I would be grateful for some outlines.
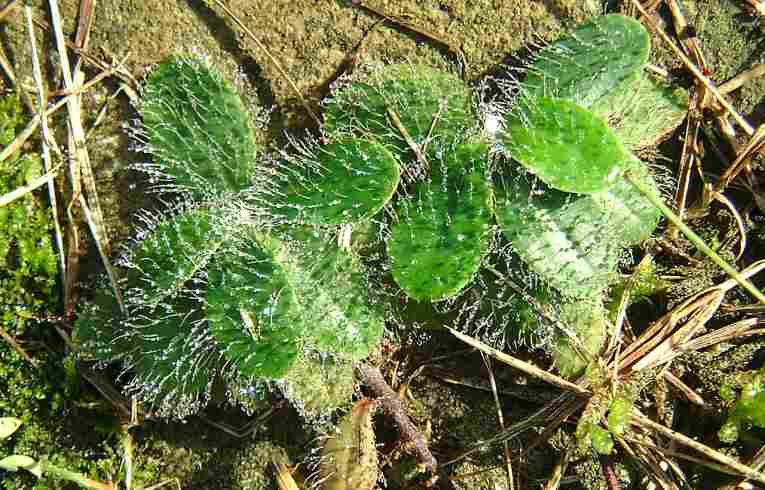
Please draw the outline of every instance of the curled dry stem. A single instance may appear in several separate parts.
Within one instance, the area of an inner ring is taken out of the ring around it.
[[[498,419],[501,430],[505,430],[504,416],[503,418],[502,407],[499,397],[490,359],[482,351],[481,355],[488,372],[492,392],[497,412]],[[511,457],[508,441],[502,441],[506,465],[506,473],[509,490],[515,490]]]

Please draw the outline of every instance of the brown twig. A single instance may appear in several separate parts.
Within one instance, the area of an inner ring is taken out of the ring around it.
[[[37,364],[18,343],[16,340],[1,327],[0,328],[0,336],[4,340],[26,361],[31,365],[37,369]]]
[[[425,439],[407,415],[400,399],[386,381],[378,368],[361,362],[358,367],[364,382],[378,398],[377,400],[385,413],[391,418],[398,429],[402,440],[410,448],[420,464],[432,473],[437,474],[438,464],[431,452]]]
[[[10,0],[1,8],[0,9],[0,21],[2,21],[11,10],[15,7],[18,2],[19,4],[19,0]]]
[[[613,460],[609,456],[603,455],[599,455],[599,460],[601,468],[609,490],[620,490],[621,486],[613,465]]]

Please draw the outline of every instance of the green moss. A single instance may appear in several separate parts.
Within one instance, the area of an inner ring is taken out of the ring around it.
[[[56,353],[32,352],[38,364],[37,370],[32,367],[4,342],[0,342],[0,417],[12,416],[22,419],[23,425],[11,438],[0,442],[0,458],[10,454],[21,454],[37,459],[47,457],[53,464],[97,478],[105,479],[118,473],[120,456],[108,451],[95,451],[72,442],[87,440],[92,447],[101,447],[106,437],[95,431],[97,424],[109,418],[94,412],[81,413],[76,407],[77,403],[88,401],[81,390],[78,382],[73,383],[62,364],[71,366],[71,362]],[[72,488],[65,483],[48,478],[36,483],[35,478],[25,472],[5,474],[0,470],[0,488],[10,490],[47,488],[53,490]],[[40,342],[42,333],[32,328],[28,333],[28,339]],[[71,417],[79,417],[76,431],[72,430]]]
[[[353,363],[330,359],[320,359],[317,355],[305,354],[296,361],[280,383],[280,387],[285,396],[290,399],[303,416],[315,422],[326,421],[328,415],[337,409],[349,404],[356,387]]]
[[[274,488],[273,465],[277,463],[290,464],[289,457],[284,449],[267,441],[262,441],[237,451],[235,458],[232,477],[232,490],[269,490]]]
[[[684,3],[689,24],[694,26],[703,49],[705,59],[711,69],[711,78],[718,83],[725,82],[745,70],[750,69],[759,63],[765,62],[765,52],[762,48],[765,38],[756,23],[749,23],[742,21],[742,4],[728,0],[692,0]],[[743,114],[751,113],[765,98],[765,79],[759,77],[749,81],[736,92],[736,107]],[[673,63],[678,63],[676,54],[669,52],[666,57]]]
[[[740,396],[730,412],[727,420],[719,432],[718,435],[722,442],[731,443],[737,439],[741,430],[746,430],[754,427],[762,429],[765,429],[765,367],[753,375],[751,380],[743,385]]]
[[[57,258],[52,245],[52,218],[49,210],[35,193],[29,193],[9,205],[0,207],[0,327],[14,335],[21,335],[25,330],[29,320],[45,307],[49,307],[57,302],[52,297],[58,268]],[[0,163],[0,196],[28,184],[42,173],[42,162],[39,155],[22,150]],[[0,99],[0,146],[5,146],[12,142],[16,134],[26,122],[18,95],[9,95]]]

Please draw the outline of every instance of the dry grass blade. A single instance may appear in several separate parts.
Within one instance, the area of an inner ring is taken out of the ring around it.
[[[585,403],[583,399],[569,392],[564,392],[555,399],[524,419],[512,425],[488,440],[479,442],[472,448],[442,464],[442,466],[450,465],[458,462],[477,452],[484,450],[486,445],[496,443],[514,438],[535,427],[542,426],[554,431],[572,414],[583,407]],[[532,449],[541,442],[547,442],[541,438],[547,434],[545,432],[537,438],[535,443],[525,449],[515,460],[520,460]]]
[[[449,327],[446,327],[453,335],[467,344],[492,357],[512,367],[563,389],[580,395],[587,396],[591,395],[590,391],[578,385],[539,368],[531,364],[511,356],[495,349],[467,335],[461,333]]]
[[[765,474],[746,465],[709,447],[653,421],[641,415],[634,414],[632,418],[632,424],[668,438],[675,443],[692,449],[700,453],[711,460],[715,464],[719,465],[729,471],[761,483],[765,484]]]
[[[96,240],[95,242],[100,256],[105,267],[111,285],[121,311],[125,315],[127,312],[118,284],[116,272],[112,266],[108,257],[108,252],[104,250],[100,241]],[[89,208],[82,194],[80,194],[78,199],[88,225],[92,234],[96,235],[96,229],[97,225]]]
[[[14,71],[10,63],[3,47],[0,44],[0,66],[8,79],[12,84],[16,84],[16,76]]]
[[[60,165],[51,171],[41,176],[36,178],[28,184],[3,195],[0,198],[0,207],[5,206],[40,187],[53,181],[57,175]]]
[[[762,0],[745,0],[749,7],[752,11],[754,15],[761,17],[765,17],[765,3],[762,2]]]
[[[654,451],[648,451],[646,447],[640,444],[640,441],[630,437],[618,437],[617,440],[626,453],[636,462],[645,476],[643,480],[644,483],[647,477],[653,480],[644,487],[648,490],[655,490],[657,485],[664,490],[678,490],[677,485],[662,471],[661,462],[657,457],[658,452]],[[629,442],[637,442],[638,444],[633,447]]]
[[[754,79],[765,75],[765,64],[757,64],[750,69],[740,73],[731,79],[725,82],[718,87],[721,93],[726,94],[736,90],[748,82]]]
[[[562,454],[550,478],[546,484],[543,490],[556,490],[559,488],[562,479],[568,467],[569,461],[572,451],[571,449],[567,449]]]
[[[487,369],[489,377],[492,393],[497,411],[498,419],[501,430],[505,431],[505,427],[502,406],[499,399],[496,383],[491,365],[490,359],[483,353],[480,354]],[[510,454],[510,450],[507,441],[502,440],[506,465],[506,469],[508,485],[509,490],[515,490],[512,466],[512,462]]]
[[[661,447],[655,443],[627,436],[626,437],[628,440],[651,450],[665,457],[670,456],[688,461],[711,469],[721,473],[733,476],[739,476],[739,473],[723,465],[711,462],[707,460],[686,454],[667,447]],[[677,464],[668,464],[668,466],[675,468]]]
[[[685,216],[692,171],[696,166],[699,158],[698,143],[698,138],[701,125],[701,120],[692,113],[689,113],[686,124],[682,151],[679,164],[677,187],[675,193],[675,202],[678,215],[682,218]],[[690,106],[692,107],[698,103],[700,95],[694,93],[692,97]],[[676,238],[679,231],[677,228],[671,228],[669,232],[671,237]]]
[[[490,265],[486,265],[486,269],[510,287],[514,291],[518,294],[530,305],[534,308],[539,315],[554,326],[559,331],[565,335],[578,356],[584,359],[591,360],[595,357],[584,344],[576,333],[566,325],[563,324],[551,308],[541,302],[536,298],[531,295],[523,288],[513,280],[507,276],[502,274]]]
[[[96,84],[100,82],[104,79],[112,76],[118,72],[122,63],[120,63],[116,66],[102,71],[84,84],[78,86],[71,90],[64,89],[53,92],[52,95],[59,96],[79,95],[87,91]]]
[[[653,255],[648,252],[641,260],[639,264],[635,267],[634,271],[627,280],[625,285],[618,300],[618,307],[616,321],[608,345],[605,351],[604,357],[608,358],[613,352],[617,357],[620,353],[616,352],[618,342],[621,337],[621,333],[623,329],[626,316],[627,309],[630,303],[631,295],[637,283],[642,272],[649,268],[653,262]]]
[[[152,486],[146,487],[142,490],[157,490],[168,485],[175,484],[177,490],[183,490],[179,478],[172,478]]]
[[[28,32],[30,39],[33,67],[33,74],[38,92],[38,119],[41,127],[44,170],[48,176],[53,173],[49,144],[53,139],[47,124],[47,114],[45,108],[45,100],[42,76],[37,52],[37,48],[32,19],[32,11],[30,6],[25,6],[25,13]],[[62,284],[66,284],[68,272],[62,233],[58,218],[58,210],[55,184],[51,179],[47,181],[49,199],[51,207],[56,244],[58,251],[60,272]],[[27,127],[34,127],[31,122]],[[35,130],[33,128],[27,137]],[[20,139],[16,138],[15,143]]]
[[[761,447],[751,460],[748,465],[749,466],[756,470],[762,470],[765,466],[765,447]],[[721,490],[735,490],[739,488],[743,488],[747,483],[748,479],[744,478],[735,485],[729,485],[722,488]]]
[[[122,435],[123,456],[124,478],[125,490],[132,490],[133,486],[134,468],[134,451],[135,447],[132,436],[129,431],[123,428]]]
[[[91,211],[94,225],[91,229],[95,242],[99,242],[98,247],[108,252],[110,248],[110,241],[105,230],[103,214],[98,196],[98,191],[92,169],[85,139],[85,132],[82,124],[81,99],[76,93],[78,88],[82,83],[82,72],[78,70],[73,70],[70,64],[57,0],[49,0],[53,31],[62,67],[62,74],[66,90],[76,94],[68,99],[69,128],[70,140],[69,144],[70,156],[70,174],[73,196],[81,196],[80,178],[87,193],[87,202]]]
[[[708,69],[708,68],[698,37],[692,34],[694,32],[691,28],[687,21],[680,5],[677,0],[667,0],[666,2],[672,15],[674,25],[678,36],[688,52],[703,73]]]
[[[632,371],[639,371],[665,364],[681,353],[677,347],[693,337],[701,330],[717,311],[724,296],[724,292],[716,289],[712,291],[704,291],[687,303],[689,307],[686,309],[682,308],[674,310],[658,321],[664,320],[669,327],[669,335],[665,337],[659,343],[652,342],[648,345],[656,345],[649,350],[638,351],[631,356],[629,361],[635,361],[631,367]],[[628,367],[632,362],[624,361],[620,368]],[[675,328],[683,318],[688,318],[679,328]]]
[[[557,390],[551,390],[532,387],[525,385],[518,385],[510,386],[504,385],[496,390],[498,394],[511,397],[528,402],[539,403],[545,403],[550,402],[561,393]],[[445,383],[469,388],[486,392],[492,392],[491,386],[478,380],[459,379],[455,378],[441,370],[429,368],[427,374]]]
[[[665,31],[659,27],[652,17],[645,10],[638,0],[632,0],[631,2],[642,15],[645,21],[653,31],[659,35],[665,42],[678,56],[698,80],[718,101],[731,115],[750,137],[755,132],[752,127],[736,110],[719,91],[715,85],[688,57],[669,37]]]
[[[691,388],[669,371],[665,369],[662,373],[663,378],[670,384],[684,395],[687,400],[699,406],[705,407],[706,403],[702,397]]]
[[[542,425],[544,429],[532,442],[525,447],[518,457],[520,461],[528,458],[532,450],[544,444],[548,443],[559,427],[577,413],[582,411],[586,403],[582,398],[574,398],[569,392],[563,395],[570,395],[566,398],[562,397],[563,403],[555,410],[553,410],[547,420]],[[512,427],[502,435],[505,436],[509,434]],[[532,422],[527,419],[527,424]]]
[[[765,148],[765,124],[761,124],[752,135],[744,149],[740,151],[733,163],[726,169],[715,188],[716,191],[721,192],[730,184],[747,165],[750,159]]]
[[[54,113],[66,103],[67,98],[63,98],[54,104],[42,113],[36,114],[23,130],[19,133],[13,141],[0,152],[0,162],[5,160],[15,153],[20,150],[23,145],[34,133],[43,119],[48,117]],[[33,55],[33,59],[36,59],[36,55]],[[40,114],[45,114],[42,118]]]
[[[659,319],[626,349],[619,365],[619,371],[630,369],[636,371],[651,368],[668,362],[684,352],[704,348],[742,332],[742,325],[738,324],[720,329],[693,341],[695,335],[717,311],[726,293],[737,284],[735,280],[729,279],[718,285],[707,289],[692,296]],[[754,263],[742,271],[741,276],[747,279],[765,268],[765,260]],[[744,323],[751,328],[751,320]],[[676,327],[684,320],[683,326]]]
[[[299,490],[299,489],[290,471],[285,464],[281,463],[275,463],[275,473],[278,486],[280,490]]]
[[[736,339],[740,339],[765,333],[765,329],[754,329],[754,327],[763,323],[761,319],[757,318],[748,318],[736,322],[732,324],[715,330],[709,333],[688,341],[678,347],[687,352],[704,349],[720,343]]]
[[[625,349],[619,362],[619,370],[627,370],[631,365],[640,360],[648,353],[652,351],[664,341],[673,332],[680,321],[691,315],[697,310],[703,307],[709,303],[709,299],[704,296],[704,292],[700,292],[686,300],[655,322]]]

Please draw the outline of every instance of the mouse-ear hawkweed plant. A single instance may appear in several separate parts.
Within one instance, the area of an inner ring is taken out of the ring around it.
[[[496,137],[483,129],[485,110],[472,89],[458,77],[426,67],[403,64],[369,68],[337,90],[326,103],[325,141],[298,142],[276,155],[258,156],[247,114],[233,89],[202,60],[176,57],[160,65],[148,79],[142,109],[145,143],[154,155],[153,171],[165,177],[171,189],[186,191],[190,203],[154,220],[128,254],[124,281],[126,313],[121,315],[107,292],[100,292],[80,316],[76,332],[86,351],[104,361],[119,360],[134,374],[129,389],[167,414],[182,417],[204,405],[216,380],[238,387],[269,380],[316,409],[308,400],[325,400],[334,389],[312,396],[300,378],[324,359],[339,372],[371,353],[384,333],[385,298],[399,304],[404,296],[415,302],[448,305],[473,301],[473,312],[498,311],[512,304],[514,319],[530,331],[542,330],[549,321],[561,326],[547,345],[562,375],[578,376],[606,338],[604,298],[625,249],[649,237],[658,221],[658,212],[620,176],[627,171],[655,189],[650,171],[630,151],[657,139],[679,121],[679,102],[643,74],[649,49],[648,36],[639,23],[621,16],[604,16],[580,27],[571,35],[543,49],[530,66],[512,108],[503,113],[504,128]],[[486,294],[476,292],[499,268],[510,275],[517,269],[534,280],[520,296],[506,295],[507,286],[485,287]],[[371,220],[381,232],[371,239],[376,259],[357,255],[359,247],[338,245],[337,233],[368,228]],[[631,102],[664,108],[660,124],[645,125],[640,108],[623,102],[625,93],[638,93]],[[505,303],[484,308],[492,295]],[[393,295],[371,294],[395,288]]]
[[[366,357],[381,338],[384,327],[381,315],[367,300],[368,292],[356,259],[336,245],[323,231],[299,227],[280,232],[244,207],[235,197],[252,183],[256,164],[248,117],[232,87],[201,59],[173,58],[159,66],[147,81],[142,107],[146,142],[155,157],[155,169],[167,178],[170,188],[189,192],[198,202],[180,206],[165,215],[150,218],[124,261],[126,272],[123,282],[126,313],[122,315],[108,291],[97,292],[95,301],[80,313],[76,333],[85,351],[104,361],[120,361],[133,374],[127,388],[141,400],[155,404],[160,415],[184,418],[206,404],[214,382],[221,381],[238,386],[251,382],[286,379],[292,365],[302,356],[315,352],[333,356],[339,364]],[[349,150],[339,149],[338,153],[346,156]]]

